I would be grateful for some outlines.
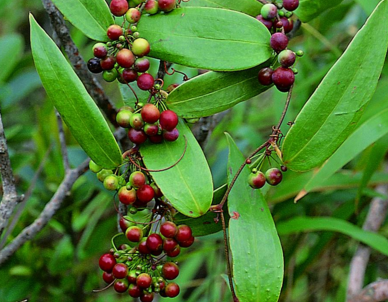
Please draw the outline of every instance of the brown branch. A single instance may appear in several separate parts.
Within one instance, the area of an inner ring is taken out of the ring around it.
[[[89,159],[84,162],[78,167],[70,170],[66,173],[65,177],[55,193],[51,199],[47,204],[39,216],[32,224],[25,228],[23,230],[17,237],[8,244],[5,248],[0,251],[0,265],[3,263],[14,253],[26,242],[34,238],[48,223],[61,206],[65,198],[70,191],[72,187],[75,182],[83,173],[87,171],[88,167]]]
[[[356,296],[349,300],[347,301],[352,302],[383,302],[388,300],[388,280],[381,280],[370,284],[366,287]]]
[[[159,79],[163,80],[165,75],[170,67],[171,67],[172,63],[163,61],[164,60],[160,60],[157,76]]]
[[[107,116],[110,122],[117,127],[116,119],[117,111],[116,109],[104,92],[102,87],[95,77],[89,72],[86,64],[79,52],[70,35],[69,29],[66,25],[63,17],[51,0],[42,0],[43,5],[49,16],[53,28],[72,65],[76,73],[83,83],[88,92]]]
[[[0,205],[0,236],[7,225],[10,218],[16,206],[23,200],[24,196],[22,195],[19,196],[16,189],[15,180],[9,156],[6,138],[5,136],[1,112],[1,107],[0,109],[0,171],[2,182],[3,196]]]
[[[369,247],[364,245],[360,244],[355,253],[351,261],[350,268],[348,283],[347,294],[347,302],[354,301],[353,297],[359,294],[363,287],[366,268],[369,261],[371,251]],[[388,200],[384,200],[377,197],[372,200],[368,213],[362,229],[373,232],[377,232],[385,220],[387,215],[388,207]],[[386,195],[388,191],[387,185],[382,185],[377,187],[377,192]]]

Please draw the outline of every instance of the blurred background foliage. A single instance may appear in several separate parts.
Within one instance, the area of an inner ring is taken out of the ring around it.
[[[0,269],[0,301],[11,302],[27,298],[32,301],[132,301],[129,296],[115,294],[112,289],[94,295],[91,290],[104,287],[98,264],[99,256],[109,250],[111,237],[117,232],[116,217],[111,195],[105,191],[92,173],[87,171],[77,182],[54,218],[34,240],[22,246]],[[9,150],[19,192],[27,195],[28,199],[20,205],[0,243],[1,248],[35,219],[56,190],[64,174],[58,138],[56,116],[51,102],[47,98],[33,64],[29,44],[28,12],[32,12],[48,33],[52,33],[47,16],[40,0],[8,1],[0,0],[0,102]],[[386,136],[351,161],[314,192],[295,204],[293,198],[309,178],[309,174],[285,173],[283,182],[278,188],[264,189],[276,223],[278,224],[299,216],[333,216],[359,226],[364,222],[371,198],[379,195],[375,190],[376,185],[388,182],[384,156],[375,156],[376,148],[384,155],[388,147]],[[285,257],[285,278],[281,301],[325,301],[344,301],[350,260],[358,244],[350,237],[338,233],[322,231],[280,235]],[[347,0],[340,5],[326,12],[308,24],[304,24],[290,45],[293,50],[302,49],[307,54],[297,63],[298,73],[291,107],[285,121],[292,121],[327,72],[365,21],[378,1],[362,0],[355,1]],[[229,132],[246,155],[263,142],[280,116],[286,95],[272,89],[257,97],[239,104],[229,111],[212,134],[205,149],[213,174],[216,188],[226,181],[227,146],[223,132]],[[195,246],[177,259],[182,263],[178,283],[182,285],[183,295],[168,301],[211,302],[232,300],[225,279],[222,233],[197,238]],[[385,64],[382,76],[372,101],[367,108],[362,122],[388,107],[388,64]],[[364,282],[372,282],[379,278],[388,278],[388,257],[373,251]],[[69,24],[73,38],[85,59],[91,57],[92,42]],[[66,135],[71,164],[75,166],[87,157],[67,130]],[[119,108],[123,104],[116,85],[105,84],[106,91]],[[365,172],[371,174],[368,185],[359,192],[360,179]],[[386,223],[379,232],[387,237],[388,228]],[[175,75],[169,82],[180,82],[182,77]],[[372,161],[374,168],[366,172],[366,168]],[[283,127],[284,134],[289,126],[285,123]]]

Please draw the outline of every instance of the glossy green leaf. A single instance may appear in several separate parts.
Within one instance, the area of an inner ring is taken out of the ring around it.
[[[187,216],[192,217],[197,217],[205,214],[210,207],[213,196],[213,184],[210,170],[203,152],[191,131],[182,120],[177,127],[180,134],[178,140],[171,142],[164,142],[161,144],[155,144],[147,143],[141,146],[140,152],[143,156],[144,163],[148,169],[155,170],[164,169],[171,166],[177,162],[184,152],[182,160],[175,166],[167,170],[160,172],[150,172],[153,178],[160,188],[164,195],[178,211]],[[187,141],[187,148],[185,154],[185,137]]]
[[[295,123],[291,128],[284,141],[283,148],[283,160],[290,169],[298,171],[305,171],[321,165],[346,139],[353,130],[362,113],[364,106],[368,103],[374,92],[384,63],[388,45],[388,1],[384,0],[370,17],[351,43],[346,51],[331,69],[296,118]],[[373,45],[373,51],[365,51],[365,45]]]
[[[75,138],[87,154],[98,164],[106,168],[114,168],[121,164],[122,160],[121,156],[121,152],[109,127],[100,111],[69,64],[56,45],[37,23],[31,15],[30,17],[31,31],[31,44],[33,56],[37,70],[47,94],[50,98]]]
[[[343,0],[300,0],[299,5],[299,6],[295,12],[295,13],[302,22],[308,22],[310,21],[321,14],[325,11],[340,4]]]
[[[283,279],[283,257],[282,250],[277,232],[272,217],[265,200],[260,190],[254,190],[248,184],[247,179],[250,173],[250,169],[246,166],[238,178],[228,197],[228,204],[229,214],[231,218],[229,221],[229,241],[233,262],[233,276],[236,292],[240,301],[249,302],[266,301],[273,302],[278,301]],[[228,183],[230,183],[245,158],[239,150],[231,137],[227,134],[227,138],[229,147],[228,174]]]
[[[383,254],[388,256],[388,239],[381,235],[372,232],[366,231],[361,228],[341,219],[329,217],[312,218],[310,217],[298,217],[288,221],[277,224],[277,228],[280,235],[287,235],[301,232],[322,231],[335,231],[349,236],[369,246]]]
[[[181,116],[185,118],[194,118],[208,116],[225,110],[232,107],[238,103],[249,99],[269,89],[272,86],[264,86],[259,83],[257,79],[258,72],[263,66],[236,72],[208,72],[202,75],[196,77],[184,83],[171,92],[167,99],[167,106]]]
[[[357,155],[364,150],[370,145],[388,133],[388,108],[367,121],[354,131],[349,137],[331,157],[324,164],[314,175],[305,186],[304,191],[306,193],[318,186]]]
[[[108,41],[109,39],[106,34],[108,27],[114,23],[113,19],[106,1],[102,0],[53,0],[54,4],[71,23],[91,39],[99,41]]]
[[[13,70],[16,65],[21,57],[24,45],[22,36],[17,34],[10,34],[4,36],[0,38],[0,47],[1,51],[0,62],[0,82],[5,81]]]
[[[192,67],[221,71],[233,71],[247,69],[258,65],[266,61],[271,57],[272,51],[269,44],[270,34],[267,28],[258,20],[240,12],[222,9],[195,7],[174,9],[169,15],[159,14],[152,16],[143,16],[139,22],[138,29],[142,37],[150,41],[151,49],[149,56]]]
[[[200,217],[194,218],[188,217],[180,213],[174,216],[174,222],[177,224],[184,224],[190,226],[195,237],[203,236],[211,234],[216,233],[222,230],[222,226],[221,222],[215,223],[214,219],[217,218],[217,213],[211,212],[213,211],[209,211],[204,215]],[[214,191],[212,204],[219,204],[221,201],[227,189],[226,183],[225,185],[221,187]]]
[[[259,1],[253,0],[238,0],[240,1],[232,0],[194,0],[196,1],[181,2],[181,7],[206,7],[221,8],[228,9],[245,13],[252,16],[256,16],[260,14],[262,5]]]

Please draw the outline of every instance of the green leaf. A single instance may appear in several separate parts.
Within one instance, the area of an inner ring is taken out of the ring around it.
[[[233,72],[208,72],[202,75],[196,77],[182,84],[172,91],[168,97],[166,102],[168,107],[179,115],[185,118],[194,118],[208,116],[225,110],[232,107],[238,103],[249,99],[269,89],[272,86],[264,86],[259,83],[257,79],[258,73],[263,66],[259,66],[248,70]]]
[[[5,81],[13,70],[16,65],[21,57],[24,45],[22,36],[17,34],[10,34],[4,36],[0,38],[0,47],[1,51],[0,62],[0,82]]]
[[[246,166],[238,178],[228,197],[228,202],[229,214],[231,218],[229,221],[229,240],[233,261],[233,273],[237,296],[242,301],[246,302],[269,301],[273,302],[278,301],[283,278],[283,259],[282,250],[279,239],[271,214],[260,190],[253,190],[248,184],[247,179],[250,173],[250,169]],[[230,136],[227,134],[229,149],[228,172],[228,183],[230,184],[235,174],[245,159]]]
[[[37,70],[47,94],[52,101],[73,135],[83,149],[97,164],[106,168],[114,168],[121,164],[122,160],[121,156],[121,152],[113,135],[108,125],[100,111],[69,64],[56,45],[36,22],[32,15],[30,15],[31,33],[31,44],[33,56]]]
[[[204,215],[200,217],[194,218],[188,217],[180,213],[174,216],[174,222],[177,224],[184,224],[190,226],[192,230],[194,238],[195,237],[203,236],[211,234],[216,233],[222,230],[222,223],[215,223],[214,219],[217,218],[217,213],[209,211]],[[213,193],[213,199],[212,204],[219,204],[221,201],[227,189],[226,184],[217,189]]]
[[[115,24],[108,6],[104,0],[53,0],[54,4],[71,23],[91,39],[99,41],[107,41],[109,40],[106,34],[108,26]]]
[[[191,131],[183,121],[180,121],[177,127],[180,134],[178,140],[171,142],[164,142],[161,144],[155,144],[147,143],[141,146],[140,150],[146,167],[151,170],[157,170],[164,169],[173,165],[177,162],[184,152],[182,160],[175,166],[162,172],[150,172],[153,178],[165,196],[179,212],[190,217],[197,217],[205,214],[210,207],[213,195],[213,184],[210,170],[203,152]],[[184,153],[186,138],[187,144],[186,152]]]
[[[321,14],[325,11],[340,4],[343,0],[300,0],[299,5],[299,6],[295,12],[295,13],[299,18],[302,22],[308,22],[310,21]]]
[[[206,7],[221,8],[228,9],[241,12],[252,16],[256,16],[260,14],[261,10],[262,4],[256,0],[238,0],[240,1],[232,0],[194,0],[196,1],[181,2],[181,7]]]
[[[310,191],[318,186],[332,175],[347,163],[370,145],[375,142],[388,133],[388,108],[367,121],[354,131],[344,143],[340,147],[309,180],[304,189],[304,193],[310,192]]]
[[[290,169],[298,171],[306,171],[322,164],[340,146],[353,130],[359,119],[365,106],[371,98],[374,92],[383,66],[388,45],[388,1],[384,0],[370,17],[351,43],[346,51],[331,69],[298,115],[294,124],[285,138],[283,146],[283,160]],[[366,51],[365,45],[373,45],[373,51]]]
[[[356,0],[366,12],[367,14],[371,14],[375,8],[378,4],[380,0]]]
[[[280,223],[276,226],[280,235],[287,235],[301,232],[312,231],[335,231],[349,236],[369,246],[383,254],[388,256],[388,239],[381,235],[372,232],[366,231],[348,222],[341,219],[329,217],[312,218],[310,217],[299,217]]]
[[[247,69],[258,65],[268,60],[273,55],[269,44],[270,34],[267,28],[259,21],[242,13],[224,9],[193,7],[174,9],[169,15],[159,14],[152,16],[143,16],[139,22],[138,29],[142,37],[148,40],[151,45],[151,51],[149,55],[153,57],[187,66],[222,71],[233,71]]]

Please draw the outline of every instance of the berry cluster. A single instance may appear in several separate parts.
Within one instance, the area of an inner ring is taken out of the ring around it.
[[[289,40],[286,34],[293,29],[293,23],[291,19],[292,13],[299,5],[299,0],[283,0],[283,4],[278,6],[273,3],[264,4],[261,10],[261,14],[255,17],[268,28],[272,34],[270,41],[271,48],[274,50],[277,56],[277,60],[280,66],[274,70],[272,67],[266,67],[260,70],[258,76],[259,82],[263,85],[268,85],[275,84],[275,85],[279,91],[285,92],[289,91],[295,80],[296,69],[292,68],[296,60],[296,56],[302,56],[304,52],[300,51],[295,53],[287,48]],[[278,9],[278,7],[286,9],[287,13]]]
[[[89,59],[87,66],[92,73],[102,73],[103,78],[108,82],[112,82],[116,79],[123,84],[127,84],[136,81],[138,87],[142,90],[149,90],[153,89],[155,82],[154,77],[147,73],[150,66],[149,60],[145,57],[150,51],[150,44],[146,39],[141,38],[136,26],[143,12],[150,14],[155,14],[159,11],[169,12],[176,7],[176,0],[149,0],[145,4],[146,0],[130,0],[129,3],[125,0],[112,0],[110,4],[110,11],[115,16],[124,16],[124,21],[122,26],[115,24],[108,27],[107,31],[107,35],[111,41],[106,43],[98,42],[93,47],[94,58]]]
[[[139,108],[135,111],[132,107],[125,106],[121,108],[116,117],[116,120],[119,125],[124,128],[129,128],[128,133],[128,137],[134,144],[139,145],[143,143],[148,139],[153,143],[160,143],[164,140],[169,141],[175,141],[179,136],[179,132],[176,127],[178,124],[178,117],[174,111],[170,110],[160,111],[156,105],[148,103],[143,106],[140,102],[136,107]],[[165,104],[159,103],[163,106]]]
[[[282,166],[280,171],[278,168],[271,168],[269,169],[264,173],[254,168],[248,178],[248,182],[250,186],[254,189],[259,189],[261,188],[267,183],[272,186],[276,186],[277,185],[281,182],[283,177],[282,172],[283,171],[284,173],[288,169],[284,166]]]
[[[144,237],[144,232],[148,227],[142,228],[131,222],[124,216],[120,221],[120,225],[128,240],[132,243],[136,243],[136,247],[131,247],[127,244],[121,245],[119,249],[114,248],[108,253],[104,254],[100,257],[99,264],[100,268],[104,271],[102,277],[105,282],[113,286],[116,291],[120,293],[128,292],[131,297],[138,298],[143,302],[149,302],[153,301],[155,292],[164,297],[176,297],[180,291],[179,285],[170,281],[175,279],[179,274],[179,268],[177,263],[163,260],[166,256],[171,257],[176,257],[180,252],[180,247],[190,247],[194,241],[191,228],[186,225],[176,226],[173,222],[167,221],[161,224],[159,233],[150,233],[148,237]]]

